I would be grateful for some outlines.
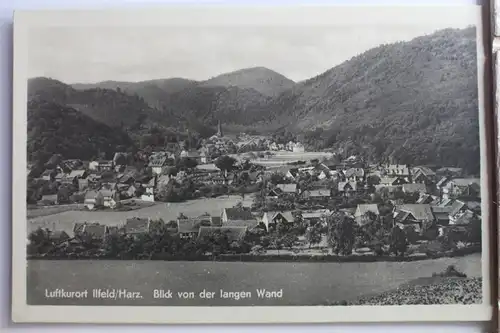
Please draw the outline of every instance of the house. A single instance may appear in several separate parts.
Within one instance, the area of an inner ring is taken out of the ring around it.
[[[124,230],[127,235],[138,236],[136,235],[144,234],[152,232],[159,230],[164,226],[161,220],[153,221],[149,218],[144,218],[135,217],[127,219],[124,226]]]
[[[195,218],[183,218],[177,219],[178,233],[181,238],[188,239],[195,239],[198,234],[201,226],[212,226],[212,222],[210,216],[203,216]]]
[[[73,185],[77,186],[79,182],[80,179],[85,178],[86,178],[86,170],[72,170],[70,173],[66,174],[62,177],[61,182],[62,184]]]
[[[211,159],[210,155],[206,149],[204,149],[200,151],[199,155],[200,159],[200,163],[205,164],[211,163]]]
[[[277,184],[276,187],[277,190],[283,194],[296,194],[297,192],[297,184]]]
[[[399,186],[407,183],[407,182],[404,177],[398,176],[394,176],[396,177],[382,177],[380,180],[379,185],[390,186]]]
[[[305,152],[305,148],[303,144],[299,142],[296,143],[292,145],[292,149],[291,150],[295,153],[301,153]]]
[[[426,204],[437,205],[439,202],[439,198],[436,196],[434,196],[427,194],[421,192],[419,198],[418,198],[416,203],[419,204]]]
[[[343,195],[348,196],[352,195],[352,194],[357,192],[357,183],[354,181],[346,181],[342,182],[339,182],[338,185],[338,192],[342,193]]]
[[[328,189],[318,189],[314,190],[307,190],[302,193],[302,195],[304,198],[313,199],[326,199],[331,197],[331,191]]]
[[[363,225],[370,221],[369,220],[367,216],[367,213],[373,213],[376,217],[380,216],[380,215],[377,204],[358,204],[356,210],[354,214],[355,221],[360,225]]]
[[[99,191],[98,191],[91,190],[86,192],[84,200],[84,204],[87,209],[92,210],[104,206],[104,198],[103,194]]]
[[[426,193],[427,191],[426,184],[424,183],[412,183],[410,184],[403,184],[402,186],[402,190],[403,192],[408,194],[419,193]]]
[[[283,223],[287,224],[292,223],[294,222],[294,218],[291,211],[275,211],[271,212],[265,212],[262,218],[262,222],[265,226],[267,231],[274,229],[279,223]]]
[[[412,169],[412,181],[415,183],[427,184],[428,185],[435,182],[436,174],[434,171],[427,167],[420,166]]]
[[[410,170],[407,165],[394,164],[386,166],[385,169],[385,174],[389,176],[395,177],[396,176],[405,177],[409,177],[411,173]]]
[[[56,194],[53,194],[49,195],[43,195],[40,201],[38,201],[38,204],[41,205],[45,206],[52,205],[57,205],[58,203],[58,195]]]
[[[345,169],[343,173],[346,181],[352,182],[356,182],[363,181],[365,174],[365,172],[363,168],[350,168],[346,170]]]
[[[436,188],[440,190],[442,190],[447,184],[450,180],[451,178],[447,176],[442,176],[436,184]]]
[[[201,226],[199,229],[197,238],[202,239],[211,235],[215,233],[220,233],[226,235],[230,243],[235,242],[239,242],[244,238],[247,231],[247,227],[237,226]]]
[[[151,168],[153,175],[159,175],[163,174],[166,169],[167,165],[167,156],[164,154],[158,154],[156,155],[152,155],[149,160],[148,166],[151,167]]]
[[[447,182],[447,183],[442,189],[443,197],[470,196],[480,196],[480,178],[454,178]]]
[[[86,223],[75,223],[73,227],[73,231],[74,237],[81,238],[88,237],[92,240],[103,240],[108,232],[107,227],[96,222],[90,223],[84,222]]]
[[[320,209],[322,210],[306,211],[302,211],[302,219],[307,222],[311,225],[321,221],[324,217],[329,215],[331,214],[330,210],[326,209]]]
[[[250,208],[246,207],[234,207],[232,208],[225,208],[222,210],[221,217],[222,225],[232,225],[239,221],[248,222],[252,225],[252,222],[257,222],[255,218],[252,214]]]
[[[437,225],[441,226],[445,226],[449,225],[450,221],[450,213],[452,209],[451,206],[442,207],[440,206],[431,206],[431,209],[435,219]]]
[[[115,208],[117,203],[120,201],[119,198],[119,192],[114,189],[110,190],[104,189],[102,189],[98,192],[102,195],[103,199],[103,205],[104,207]]]
[[[278,199],[282,192],[276,188],[272,189],[267,190],[266,197],[266,199]]]
[[[197,160],[199,163],[201,159],[200,153],[198,151],[194,150],[183,150],[180,154],[180,158],[188,158]]]
[[[435,219],[430,205],[424,204],[403,204],[395,207],[394,215],[393,215],[395,224],[401,228],[403,228],[408,225],[413,226],[418,233],[422,228],[424,223],[429,222],[435,221]]]
[[[443,167],[437,170],[436,171],[436,175],[441,176],[454,177],[458,177],[462,175],[463,171],[463,169],[462,168],[450,167]]]
[[[50,231],[48,235],[50,241],[54,244],[59,244],[64,242],[70,239],[70,237],[65,231],[61,230],[56,230],[54,231]]]
[[[111,171],[113,168],[113,161],[111,160],[98,160],[96,161],[91,161],[89,164],[89,169],[93,171]]]
[[[53,181],[56,174],[56,170],[52,170],[47,169],[41,174],[41,178],[46,181]]]
[[[299,173],[299,169],[297,168],[292,168],[288,170],[287,171],[285,175],[285,179],[286,178],[293,181],[297,179],[298,178],[300,174]]]
[[[470,210],[466,210],[464,211],[459,213],[450,218],[450,225],[455,226],[466,226],[470,224],[474,219],[480,219],[481,217],[477,214],[474,212]]]

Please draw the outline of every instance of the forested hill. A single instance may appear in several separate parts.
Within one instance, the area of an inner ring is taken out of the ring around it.
[[[266,96],[274,97],[287,90],[293,87],[295,83],[281,74],[264,67],[251,67],[219,75],[206,81],[200,83],[200,86],[209,87],[237,87],[243,89],[253,89]]]
[[[118,151],[126,151],[133,148],[133,143],[125,132],[98,122],[76,110],[47,101],[34,98],[28,102],[28,137],[27,148],[29,162],[44,163],[54,154],[61,154],[64,158],[88,160],[99,157],[99,153],[105,154],[107,158],[112,158],[112,154]]]
[[[35,98],[39,100],[44,100],[71,107],[87,115],[95,120],[106,124],[112,127],[137,127],[146,120],[149,114],[154,113],[155,110],[146,103],[143,98],[137,95],[130,95],[123,92],[110,89],[94,88],[80,91],[62,82],[49,78],[39,77],[28,80],[28,95],[29,99]]]
[[[273,121],[301,132],[307,129],[321,128],[308,133],[308,142],[313,148],[330,147],[343,148],[364,153],[373,159],[393,157],[402,163],[433,163],[462,166],[472,171],[479,171],[479,158],[476,29],[472,27],[463,30],[453,29],[442,30],[430,35],[416,38],[411,41],[379,46],[353,58],[316,77],[301,83],[279,96],[270,108]]]

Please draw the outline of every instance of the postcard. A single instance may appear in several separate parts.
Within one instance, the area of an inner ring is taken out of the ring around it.
[[[18,11],[14,20],[13,275],[12,317],[15,322],[117,323],[295,323],[395,321],[485,321],[491,319],[489,229],[492,219],[487,127],[489,108],[485,106],[485,57],[481,6],[259,6],[213,6],[173,6],[151,10],[63,11]]]

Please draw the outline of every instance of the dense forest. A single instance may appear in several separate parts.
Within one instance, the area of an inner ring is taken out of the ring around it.
[[[53,154],[60,154],[68,159],[88,159],[97,158],[101,154],[110,159],[116,151],[127,151],[134,148],[134,144],[126,133],[116,128],[112,128],[89,117],[74,109],[47,101],[33,99],[28,102],[28,136],[27,149],[29,161],[41,164],[45,163]]]
[[[296,84],[274,71],[259,67],[251,68],[224,74],[201,82],[178,78],[146,81],[136,83],[108,81],[92,85],[68,85],[54,80],[39,78],[29,81],[29,95],[72,107],[97,120],[112,126],[125,128],[132,137],[136,138],[148,133],[146,129],[167,127],[172,131],[189,129],[202,137],[213,134],[218,119],[226,127],[248,132],[275,134],[276,130],[285,128],[295,136],[300,135],[308,150],[329,148],[349,154],[353,153],[362,154],[370,161],[391,160],[399,163],[452,165],[462,167],[473,173],[479,172],[479,139],[476,40],[476,29],[472,27],[465,29],[446,29],[408,41],[379,46],[354,57],[316,77]]]

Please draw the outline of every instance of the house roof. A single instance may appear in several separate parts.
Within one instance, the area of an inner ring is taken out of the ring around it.
[[[212,216],[211,219],[212,226],[220,226],[222,225],[222,221],[220,216]]]
[[[403,184],[402,186],[402,190],[407,193],[414,193],[419,192],[423,193],[427,191],[426,186],[425,184],[414,183],[412,184]]]
[[[111,197],[115,195],[117,191],[113,190],[102,189],[98,191],[104,196],[102,197]]]
[[[276,187],[277,188],[281,190],[282,192],[287,193],[295,193],[297,189],[297,184],[277,184]]]
[[[250,208],[246,207],[240,207],[242,208],[236,207],[232,207],[234,208],[226,208],[223,210],[227,213],[226,214],[228,220],[255,220],[255,219],[251,212]]]
[[[150,167],[161,167],[165,166],[167,160],[167,156],[165,155],[154,155],[152,156],[151,156],[148,163]]]
[[[197,233],[202,225],[206,223],[209,227],[212,223],[210,217],[195,217],[197,218],[193,218],[179,219],[177,220],[178,226],[178,232],[181,233]]]
[[[315,189],[317,190],[312,190],[306,191],[309,197],[330,197],[331,195],[331,194],[330,190],[324,189]]]
[[[391,185],[398,180],[398,177],[381,177],[380,180],[380,184],[383,185],[388,184],[386,185]]]
[[[292,211],[269,211],[271,212],[266,212],[265,211],[264,216],[267,216],[268,221],[270,221],[281,215],[287,222],[292,222],[294,221],[294,217],[293,216]]]
[[[287,171],[294,177],[296,177],[299,173],[299,169],[297,168],[292,168]]]
[[[230,242],[231,241],[236,241],[240,240],[244,237],[248,227],[242,226],[233,226],[211,227],[203,226],[199,228],[198,239],[209,235],[214,232],[220,232],[226,234]]]
[[[444,186],[449,180],[449,178],[447,177],[442,177],[436,184],[437,187]]]
[[[51,176],[55,171],[56,170],[52,170],[48,169],[44,171],[41,176]]]
[[[451,205],[451,208],[450,215],[452,215],[452,216],[458,213],[459,213],[462,208],[466,207],[466,204],[464,202],[457,200]]]
[[[95,199],[98,195],[98,192],[93,190],[92,190],[85,192],[85,200],[91,199]]]
[[[431,206],[427,204],[404,204],[396,207],[396,211],[397,213],[402,212],[410,214],[417,220],[420,221],[429,220],[433,220],[434,218],[431,208]]]
[[[330,214],[330,210],[326,209],[321,209],[323,210],[307,211],[303,211],[302,214],[302,218],[304,219],[319,218],[323,216],[323,215],[327,215]]]
[[[453,178],[449,183],[449,184],[452,183],[456,186],[463,186],[476,185],[480,185],[480,179],[478,178]]]
[[[65,231],[61,230],[54,230],[56,231],[51,231],[49,234],[49,239],[54,240],[65,240],[70,238],[68,234]]]
[[[357,216],[362,216],[369,212],[371,212],[377,215],[380,215],[377,204],[358,204],[355,214]]]
[[[73,170],[69,173],[68,177],[70,178],[79,177],[83,177],[86,171],[87,170],[81,169],[79,170]]]
[[[135,218],[131,218],[127,219],[124,227],[127,234],[131,234],[146,233],[149,231],[149,225],[150,219],[148,218],[143,218],[133,217]]]
[[[450,167],[443,167],[439,169],[436,171],[441,173],[445,172],[458,173],[462,172],[462,168]]]
[[[357,183],[355,182],[339,182],[338,185],[338,190],[340,191],[344,191],[347,185],[351,185],[349,186],[354,190],[358,189],[357,188]]]
[[[82,233],[92,236],[92,238],[99,239],[103,239],[107,231],[107,227],[105,225],[95,224],[85,224],[83,227]]]
[[[422,166],[418,166],[413,169],[413,172],[416,173],[420,172],[424,175],[428,177],[430,176],[434,176],[435,174],[435,172],[429,168],[427,167]]]
[[[474,213],[468,210],[464,212],[463,212],[460,214],[452,221],[453,225],[465,225],[469,224],[474,216]]]
[[[80,233],[82,232],[84,227],[87,224],[85,223],[75,223],[73,226],[73,233],[76,234]]]

